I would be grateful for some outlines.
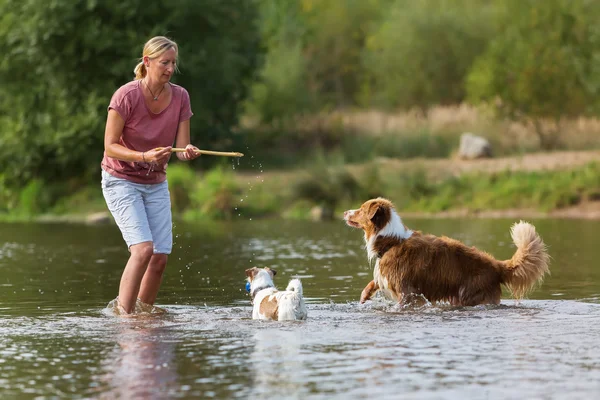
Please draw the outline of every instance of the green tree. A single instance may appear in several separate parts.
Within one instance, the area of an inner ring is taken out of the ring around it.
[[[405,0],[395,0],[389,9],[384,20],[367,40],[363,61],[368,72],[364,80],[362,104],[392,108],[405,108],[418,107],[425,110],[432,105],[460,103],[466,96],[464,82],[473,60],[483,52],[493,33],[490,22],[494,7],[486,1],[476,0],[460,0],[450,1],[428,0],[417,1]]]
[[[304,57],[302,40],[305,30],[299,5],[296,0],[262,0],[260,8],[260,22],[262,43],[265,53],[261,69],[256,80],[251,87],[249,99],[246,105],[246,111],[265,123],[281,122],[309,110],[316,110],[313,95],[306,85],[307,77],[307,63]]]
[[[261,121],[269,123],[279,120],[285,120],[302,114],[355,105],[364,73],[361,58],[367,35],[388,7],[391,0],[262,0],[261,5],[261,28],[263,44],[266,52],[264,66],[260,73],[258,81],[252,86],[252,95],[247,108],[248,113],[258,117]]]
[[[169,2],[133,0],[26,0],[0,0],[0,125],[0,170],[4,173],[6,185],[22,185],[34,176],[49,181],[92,179],[89,174],[97,172],[103,148],[103,134],[107,105],[113,92],[120,86],[133,78],[133,70],[145,41],[156,35],[167,35],[180,43],[181,73],[173,78],[189,91],[194,114],[191,133],[193,142],[203,147],[220,147],[228,139],[230,128],[236,124],[240,106],[257,66],[260,50],[256,2],[251,0],[174,0]]]
[[[561,118],[582,115],[593,110],[598,104],[597,97],[600,84],[600,31],[596,25],[600,12],[600,6],[597,2],[560,0],[549,0],[542,2],[534,0],[512,0],[504,3],[504,8],[497,15],[498,35],[494,37],[488,49],[475,63],[469,75],[467,86],[471,102],[492,102],[499,105],[498,111],[502,114],[533,125],[542,149],[557,148]]]
[[[318,92],[322,105],[337,108],[356,105],[356,98],[365,72],[361,61],[361,57],[368,36],[381,19],[381,17],[389,7],[390,0],[303,0],[303,18],[306,22],[305,55],[309,63],[308,76],[308,85],[312,87]]]

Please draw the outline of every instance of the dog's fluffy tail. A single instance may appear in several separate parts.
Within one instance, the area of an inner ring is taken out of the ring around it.
[[[303,295],[303,291],[302,284],[300,280],[301,279],[292,279],[288,284],[286,291],[293,291],[300,295],[301,296]]]
[[[517,249],[513,257],[505,262],[504,278],[504,282],[515,298],[520,299],[524,297],[533,287],[536,283],[540,283],[543,279],[545,274],[549,272],[549,265],[550,257],[547,252],[546,246],[540,236],[537,234],[534,226],[526,222],[521,221],[511,226],[511,235]]]

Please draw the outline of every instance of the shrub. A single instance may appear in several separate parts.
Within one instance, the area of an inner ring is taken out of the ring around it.
[[[504,3],[504,11],[497,14],[498,35],[494,37],[487,49],[474,63],[466,81],[469,97],[474,103],[485,102],[497,104],[499,113],[532,125],[543,150],[557,148],[560,144],[561,119],[581,115],[597,110],[599,81],[597,60],[600,55],[598,51],[600,36],[596,21],[600,15],[600,8],[597,3],[565,0],[550,0],[542,2],[534,0],[511,0]]]
[[[191,205],[190,193],[192,193],[197,185],[197,180],[199,179],[194,171],[189,166],[180,164],[177,164],[168,166],[168,182],[172,206],[174,213],[182,213]]]
[[[239,203],[237,199],[241,192],[235,177],[233,171],[223,166],[217,166],[206,173],[203,178],[199,181],[196,187],[190,196],[191,200],[190,207],[184,214],[184,218],[188,219],[192,219],[196,217],[222,219],[230,219]],[[243,198],[239,200],[243,203]]]
[[[19,214],[26,216],[33,216],[41,213],[47,210],[50,205],[51,198],[46,186],[40,179],[34,179],[26,184],[19,194],[19,199],[16,211]]]

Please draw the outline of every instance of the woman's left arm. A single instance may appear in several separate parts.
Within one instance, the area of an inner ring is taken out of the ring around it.
[[[190,119],[179,122],[176,138],[176,143],[175,147],[180,148],[186,148],[187,152],[176,153],[177,157],[181,160],[185,161],[194,159],[200,156],[200,153],[198,152],[198,148],[190,144]]]

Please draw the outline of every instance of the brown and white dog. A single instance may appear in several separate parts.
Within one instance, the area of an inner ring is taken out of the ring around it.
[[[471,306],[481,304],[499,304],[501,295],[501,285],[505,285],[516,299],[520,299],[549,272],[549,259],[544,242],[537,234],[534,226],[522,221],[511,226],[511,235],[517,249],[511,259],[503,261],[495,259],[492,255],[445,236],[439,237],[410,230],[406,227],[390,201],[382,198],[367,200],[358,210],[349,210],[344,213],[344,219],[349,226],[363,229],[369,260],[375,259],[374,278],[362,292],[359,302],[363,303],[380,289],[387,298],[401,301],[411,294],[421,295],[432,302],[444,301],[456,306]]]
[[[250,284],[250,295],[252,300],[253,308],[252,319],[276,320],[280,321],[289,320],[305,320],[307,316],[307,310],[304,302],[302,285],[300,279],[291,279],[285,291],[278,291],[275,287],[273,281],[276,271],[267,267],[261,269],[256,267],[245,270],[247,279]]]

